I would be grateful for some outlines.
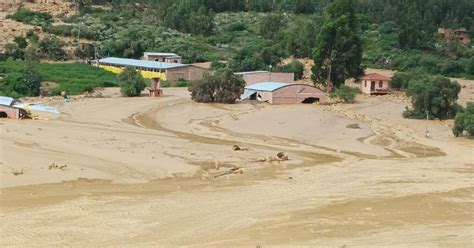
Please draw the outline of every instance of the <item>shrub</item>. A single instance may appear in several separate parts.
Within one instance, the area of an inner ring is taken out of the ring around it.
[[[126,67],[124,71],[120,74],[118,80],[121,88],[121,92],[123,96],[131,97],[135,96],[139,96],[141,92],[146,86],[145,80],[143,78],[134,68],[130,67]]]
[[[207,75],[202,79],[194,82],[187,88],[191,92],[192,100],[199,102],[215,102],[231,104],[235,102],[240,96],[244,92],[245,81],[241,77],[237,76],[229,69],[220,69],[213,75]]]
[[[164,88],[170,87],[170,83],[167,81],[161,81],[160,84],[161,87]]]
[[[355,100],[355,98],[359,90],[356,88],[351,87],[346,85],[342,85],[330,94],[330,98],[336,98],[341,100],[344,102],[354,102]]]
[[[27,9],[21,8],[19,8],[15,13],[8,15],[7,14],[7,18],[20,22],[22,22],[28,24],[40,26],[41,25],[46,25],[52,23],[53,19],[51,15],[47,13],[41,12],[37,12],[31,11]]]
[[[188,81],[184,80],[180,80],[174,85],[177,87],[188,87]]]
[[[211,62],[211,69],[214,70],[222,69],[227,67],[227,64],[225,63],[220,62],[216,60],[215,60]]]
[[[461,109],[457,115],[456,116],[454,121],[454,125],[452,130],[453,134],[457,137],[462,136],[464,131],[466,131],[470,137],[474,137],[474,102],[469,102],[468,101],[466,109]]]
[[[72,31],[74,27],[70,25],[57,25],[55,26],[51,25],[47,25],[42,28],[44,32],[45,32],[61,36],[72,36],[74,35]]]
[[[24,49],[28,46],[28,42],[27,41],[24,37],[20,36],[18,36],[14,38],[15,43],[17,44],[20,49]]]
[[[304,74],[304,64],[297,60],[293,60],[293,61],[286,65],[276,67],[275,71],[279,72],[283,72],[294,73],[294,79],[297,80],[302,79],[302,78]]]
[[[426,77],[411,81],[408,87],[407,94],[411,97],[412,109],[408,109],[402,114],[406,118],[421,119],[426,118],[427,114],[430,119],[437,118],[441,119],[452,118],[456,115],[459,107],[456,102],[460,91],[460,86],[456,81],[451,81],[447,78],[437,76],[439,77]]]
[[[45,54],[49,59],[56,60],[61,60],[65,59],[66,55],[66,53],[63,48],[65,44],[65,43],[56,37],[54,36],[47,36],[39,42],[38,46],[39,46],[41,52]]]
[[[18,47],[19,46],[15,43],[8,43],[4,46],[5,52],[6,59],[7,58],[16,59],[23,59],[24,57],[24,51]]]

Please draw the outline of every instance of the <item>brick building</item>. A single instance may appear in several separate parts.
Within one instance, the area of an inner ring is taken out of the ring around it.
[[[387,94],[390,92],[390,88],[389,84],[391,80],[391,78],[377,73],[370,73],[360,78],[360,88],[362,93],[369,94],[379,95],[383,94]]]
[[[325,93],[318,89],[313,86],[302,84],[296,84],[269,82],[262,82],[248,85],[245,88],[244,94],[239,98],[242,100],[257,100],[263,102],[267,102],[271,104],[286,104],[309,103],[316,103],[314,102],[323,103],[327,101]]]
[[[294,73],[271,72],[265,71],[253,71],[251,72],[240,72],[234,74],[239,75],[245,80],[245,81],[247,85],[264,82],[278,82],[287,83],[289,84],[294,83]]]
[[[156,80],[160,79],[162,81],[164,80],[172,82],[180,80],[187,80],[189,81],[202,79],[206,73],[211,73],[211,71],[207,69],[187,64],[172,63],[151,61],[144,60],[128,59],[109,57],[97,61],[97,65],[102,68],[117,74],[121,73],[126,66],[132,67],[139,71],[144,78]]]

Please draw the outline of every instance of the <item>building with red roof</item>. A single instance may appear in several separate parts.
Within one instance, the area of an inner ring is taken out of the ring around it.
[[[360,84],[361,92],[367,94],[373,94],[377,95],[382,94],[387,94],[391,91],[390,90],[389,84],[391,80],[391,77],[386,76],[376,73],[371,73],[359,78],[360,82]]]

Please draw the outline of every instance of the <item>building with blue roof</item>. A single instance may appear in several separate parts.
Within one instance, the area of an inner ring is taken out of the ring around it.
[[[162,81],[164,80],[174,82],[174,81],[185,80],[189,81],[202,79],[206,73],[210,73],[210,70],[204,68],[186,64],[162,62],[142,60],[111,57],[96,60],[97,67],[99,67],[117,74],[121,73],[125,67],[132,67],[139,71],[144,78],[151,79],[155,81]]]

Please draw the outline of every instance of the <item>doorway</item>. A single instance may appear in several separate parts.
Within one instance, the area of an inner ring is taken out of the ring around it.
[[[309,98],[305,98],[302,102],[304,104],[308,104],[319,103],[320,99],[319,98],[311,97],[307,97]]]
[[[375,91],[375,85],[376,85],[375,81],[372,81],[371,84],[371,91]]]

